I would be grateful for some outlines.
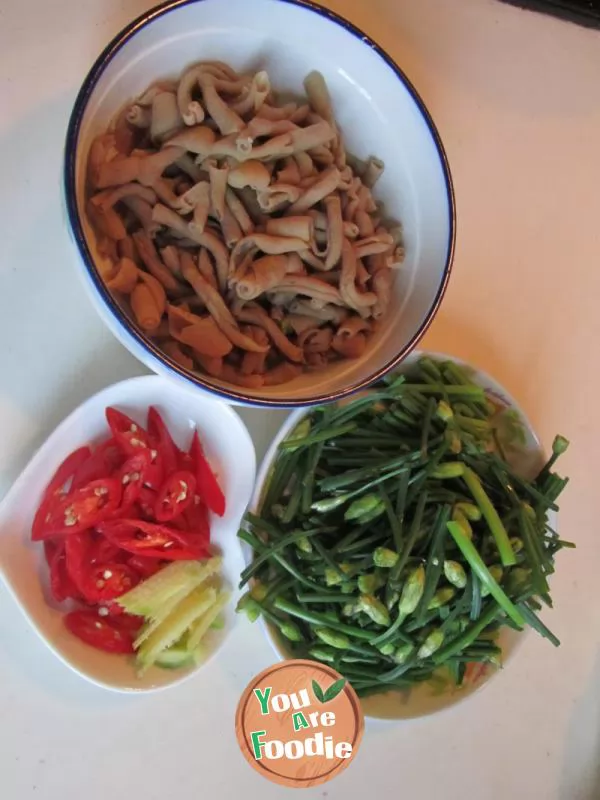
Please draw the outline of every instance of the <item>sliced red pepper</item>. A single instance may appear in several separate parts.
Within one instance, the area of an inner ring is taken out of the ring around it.
[[[151,463],[145,475],[145,483],[157,490],[162,482],[164,471],[162,460],[151,438],[143,427],[126,415],[114,408],[106,408],[106,417],[113,436],[118,445],[126,456],[130,457],[135,455],[145,448],[149,451]]]
[[[89,565],[102,564],[109,561],[125,561],[128,554],[120,548],[110,542],[103,536],[95,532],[89,534],[90,540],[88,555]]]
[[[96,648],[110,653],[129,654],[134,652],[133,643],[136,637],[135,632],[121,623],[120,618],[111,618],[99,615],[98,610],[92,609],[72,611],[64,617],[65,625],[70,632],[86,643]]]
[[[175,518],[168,521],[171,528],[184,533],[189,533],[189,527],[184,513]]]
[[[119,469],[124,460],[124,456],[113,437],[105,442],[101,444],[93,451],[88,459],[79,468],[74,475],[71,488],[76,489],[84,486],[92,481],[112,476],[115,471]]]
[[[147,428],[149,436],[158,451],[160,458],[162,462],[165,476],[168,477],[177,470],[181,453],[172,438],[161,416],[156,408],[152,406],[148,409],[147,424]]]
[[[97,530],[102,533],[111,541],[123,549],[134,554],[171,561],[176,560],[196,560],[206,558],[210,556],[206,543],[198,537],[174,529],[165,525],[152,523],[142,520],[122,520],[106,521],[97,526]]]
[[[197,488],[197,492],[210,510],[219,516],[223,516],[226,508],[226,503],[224,494],[210,465],[205,456],[197,431],[195,431],[189,453],[194,463]]]
[[[77,595],[92,604],[111,600],[127,591],[139,582],[139,577],[133,570],[123,563],[127,554],[123,550],[93,531],[85,531],[64,537],[64,544],[66,572],[77,590]],[[107,577],[103,574],[108,571],[112,573]]]
[[[165,563],[160,559],[156,558],[150,558],[146,556],[139,555],[133,555],[126,561],[130,568],[134,570],[144,579],[151,577],[162,569]]]
[[[47,562],[50,569],[50,588],[53,598],[60,603],[69,598],[78,599],[80,595],[76,585],[72,580],[67,570],[65,550],[65,546],[63,541],[54,541],[48,540],[44,542],[44,550]]]
[[[87,602],[97,604],[105,604],[126,593],[140,582],[140,575],[125,563],[107,562],[106,563],[90,566],[83,580],[82,591]]]
[[[107,421],[113,436],[118,445],[127,456],[132,456],[141,448],[150,448],[150,439],[145,429],[124,413],[112,407],[108,407],[105,412]]]
[[[115,513],[118,515],[123,515],[127,516],[129,511],[133,505],[139,498],[150,469],[151,463],[150,451],[147,449],[143,449],[127,459],[118,472],[117,478],[120,482],[122,487],[122,496],[120,505]]]
[[[61,489],[80,467],[84,463],[88,460],[92,452],[89,446],[84,446],[77,449],[67,456],[59,466],[48,485],[45,493],[52,493],[57,489]]]
[[[159,489],[164,479],[165,473],[162,460],[156,449],[150,449],[151,458],[151,462],[145,475],[144,484],[155,491]]]
[[[107,478],[94,481],[68,494],[60,500],[55,501],[48,511],[41,527],[32,535],[32,539],[39,540],[58,535],[67,534],[74,534],[92,527],[97,523],[110,517],[119,505],[121,497],[121,485],[117,479]]]
[[[164,522],[176,519],[193,503],[196,489],[196,479],[191,472],[182,470],[174,473],[168,477],[157,494],[154,510],[154,516],[157,521]]]
[[[90,531],[83,531],[64,538],[64,547],[66,571],[70,580],[76,586],[79,593],[83,595],[83,588],[90,561],[90,553],[92,541]]]
[[[108,423],[115,440],[123,452],[128,456],[132,456],[144,449],[149,449],[151,466],[149,467],[144,481],[153,488],[157,489],[161,484],[164,473],[164,467],[158,451],[154,445],[151,438],[142,426],[123,413],[114,408],[108,407],[105,412]]]
[[[61,603],[70,598],[78,598],[78,593],[75,587],[67,573],[64,551],[56,554],[50,565],[50,588],[52,596],[56,602]]]
[[[195,473],[195,464],[193,459],[189,452],[180,451],[178,459],[178,468],[182,470],[191,471]]]
[[[154,517],[154,509],[156,501],[157,493],[148,487],[143,486],[136,504],[142,517],[147,520],[153,521]],[[134,513],[129,516],[133,517]]]
[[[60,548],[64,551],[64,542],[57,540],[49,540],[44,541],[44,553],[47,565],[51,567],[53,561]]]
[[[191,533],[198,534],[204,536],[208,542],[210,538],[209,512],[207,507],[198,494],[195,494],[194,501],[184,513],[184,517],[186,521],[188,530]]]
[[[119,617],[116,623],[119,630],[129,632],[136,638],[141,628],[145,621],[143,617],[131,615],[124,612],[121,608],[119,612]],[[116,602],[113,607],[117,606]]]
[[[41,534],[51,509],[63,493],[65,485],[73,476],[80,467],[91,456],[91,449],[87,447],[82,447],[69,454],[60,465],[47,486],[43,494],[32,524],[32,539],[36,541],[42,538]]]

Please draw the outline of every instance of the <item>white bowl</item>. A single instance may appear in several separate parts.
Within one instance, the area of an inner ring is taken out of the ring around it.
[[[58,658],[82,677],[99,686],[122,692],[147,692],[175,685],[196,672],[202,665],[179,671],[151,669],[141,678],[137,678],[132,658],[104,653],[87,645],[72,635],[63,624],[64,606],[56,604],[51,597],[48,584],[49,577],[41,543],[30,541],[32,520],[46,485],[60,462],[77,447],[106,438],[108,433],[104,413],[106,406],[115,405],[143,425],[149,405],[157,407],[178,445],[186,448],[196,427],[208,457],[218,474],[227,502],[225,516],[211,518],[211,542],[222,555],[224,583],[232,590],[232,598],[225,611],[225,626],[220,630],[211,630],[206,639],[206,661],[215,654],[236,624],[235,606],[240,571],[243,561],[236,533],[252,491],[255,474],[255,451],[247,429],[234,411],[224,404],[157,376],[147,376],[122,381],[103,390],[87,400],[60,424],[38,451],[0,504],[0,575],[33,628]]]
[[[489,666],[486,672],[474,682],[442,691],[435,691],[425,683],[407,692],[390,691],[360,699],[366,716],[384,720],[397,720],[425,716],[449,707],[470,696],[488,682],[499,671]],[[474,381],[483,387],[490,398],[499,405],[513,409],[517,412],[523,427],[524,443],[511,449],[510,460],[513,467],[526,477],[534,477],[545,461],[544,451],[526,415],[512,396],[490,376],[458,359],[444,354],[424,352],[413,352],[403,363],[398,372],[408,371],[421,356],[428,356],[437,360],[451,360],[469,370]],[[258,472],[253,496],[250,503],[250,510],[258,515],[264,488],[280,444],[310,410],[297,409],[285,421],[265,455]],[[501,629],[499,644],[502,648],[504,667],[528,633],[528,628],[520,633],[506,626]],[[261,621],[264,631],[276,654],[282,660],[290,657],[284,643],[271,626]],[[252,549],[247,545],[242,545],[247,565],[252,561]],[[556,526],[555,512],[550,512],[552,527]]]
[[[451,177],[440,137],[424,104],[405,74],[380,47],[347,21],[332,12],[303,0],[173,0],[138,18],[108,45],[88,74],[75,103],[66,140],[64,185],[68,224],[79,254],[79,266],[96,309],[117,338],[150,369],[242,403],[272,406],[308,405],[338,398],[364,387],[396,366],[408,354],[427,329],[441,301],[450,274],[455,238],[455,212]],[[362,158],[375,154],[386,162],[386,170],[375,191],[390,215],[401,220],[405,230],[406,262],[397,277],[391,313],[362,359],[342,362],[321,373],[307,373],[287,385],[256,390],[241,389],[182,369],[167,357],[130,322],[101,281],[97,265],[99,258],[94,238],[84,214],[85,167],[92,138],[104,130],[117,111],[157,79],[178,76],[186,66],[201,59],[222,59],[238,69],[266,67],[276,88],[302,92],[302,79],[311,71],[318,68],[326,78],[349,151]]]

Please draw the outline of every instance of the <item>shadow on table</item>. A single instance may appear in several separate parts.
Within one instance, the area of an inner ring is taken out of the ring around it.
[[[86,71],[74,75],[69,92],[56,91],[54,97],[43,97],[5,124],[0,137],[0,195],[3,211],[3,248],[0,266],[0,407],[5,428],[2,432],[7,468],[0,472],[0,486],[7,489],[51,430],[83,400],[114,381],[147,372],[108,332],[85,296],[65,224],[61,197],[63,148],[68,120],[78,86]],[[48,691],[64,698],[68,705],[87,708],[110,708],[126,701],[79,680],[74,680],[69,670],[49,653],[30,627],[25,624],[11,598],[0,585],[0,655],[12,671],[37,690],[48,686]],[[113,6],[118,27],[151,4],[139,0],[104,4]],[[91,41],[91,55],[100,51],[107,41]],[[128,8],[127,18],[118,21],[126,4]]]
[[[3,679],[10,680],[14,674],[15,685],[18,678],[19,687],[29,686],[32,692],[50,694],[61,699],[64,703],[72,708],[108,711],[112,708],[122,707],[124,703],[135,702],[135,697],[110,692],[95,686],[76,676],[49,651],[23,617],[13,600],[0,581],[0,606],[2,610],[0,617],[0,660],[8,662],[3,669]]]
[[[562,776],[559,796],[560,800],[600,800],[600,703],[598,699],[598,688],[600,684],[600,650],[597,655],[595,665],[588,682],[573,705],[563,760]]]
[[[0,410],[9,427],[4,436],[5,459],[0,470],[0,494],[14,480],[49,432],[71,411],[85,399],[114,381],[148,372],[111,336],[90,304],[77,273],[76,257],[66,227],[62,199],[63,148],[68,122],[77,91],[94,59],[123,26],[156,4],[154,0],[104,0],[97,25],[89,25],[73,45],[73,72],[59,75],[54,97],[48,83],[45,92],[25,105],[3,127],[0,137],[0,198],[3,210],[3,251],[0,266]],[[34,61],[29,68],[45,69]]]
[[[491,344],[486,331],[471,324],[465,316],[457,317],[447,312],[443,304],[427,334],[417,347],[421,349],[434,351],[458,357],[487,373],[502,385],[523,407],[528,416],[534,418],[539,400],[530,376],[522,371],[516,371],[510,360],[497,344]]]
[[[597,45],[597,34],[557,20],[490,1],[471,0],[463,3],[440,3],[435,0],[390,3],[385,0],[320,0],[320,4],[329,7],[350,19],[392,54],[422,95],[439,124],[443,123],[444,87],[448,83],[478,97],[482,103],[519,116],[542,118],[591,118],[596,110],[586,91],[579,91],[579,87],[593,85],[600,61]],[[541,81],[549,90],[540,91]]]
[[[16,477],[31,455],[57,423],[86,398],[112,382],[146,372],[145,368],[125,350],[107,330],[87,298],[78,271],[77,257],[67,231],[62,199],[62,165],[64,138],[73,99],[73,95],[60,95],[50,101],[38,105],[34,114],[19,117],[0,139],[0,167],[3,177],[0,193],[4,209],[4,246],[0,274],[0,338],[1,342],[0,403],[7,428],[4,435],[5,458],[10,468],[0,478],[2,484],[8,484]]]

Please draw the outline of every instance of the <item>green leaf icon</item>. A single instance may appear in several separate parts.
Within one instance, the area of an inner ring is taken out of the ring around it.
[[[313,692],[315,696],[319,702],[324,703],[325,701],[325,697],[323,691],[320,686],[316,680],[312,680],[312,686]]]
[[[346,684],[346,678],[340,678],[330,685],[325,692],[323,690],[316,680],[312,680],[312,686],[313,692],[318,701],[324,704],[336,698],[341,692]]]
[[[346,683],[346,678],[341,678],[336,681],[325,691],[324,696],[324,702],[326,703],[336,698],[342,691]]]

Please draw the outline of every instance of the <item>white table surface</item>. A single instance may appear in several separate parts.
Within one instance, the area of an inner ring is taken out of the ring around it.
[[[370,725],[355,763],[329,785],[306,792],[310,797],[361,798],[388,794],[419,799],[478,800],[594,800],[600,797],[600,543],[597,518],[600,429],[598,360],[600,279],[600,34],[486,0],[329,0],[332,8],[344,13],[386,47],[414,81],[433,114],[446,145],[455,180],[459,227],[454,273],[443,307],[423,344],[467,358],[495,375],[523,404],[547,445],[558,430],[573,442],[561,466],[573,478],[562,505],[561,532],[580,546],[563,554],[552,587],[557,609],[545,617],[564,643],[558,651],[532,634],[506,671],[474,699],[437,717],[398,725]],[[11,0],[0,4],[0,429],[0,493],[4,493],[46,434],[86,396],[109,383],[144,371],[101,326],[75,275],[61,216],[59,187],[63,138],[70,108],[83,75],[111,35],[150,5],[146,0]],[[118,697],[87,685],[59,663],[28,628],[5,590],[0,586],[0,797],[4,800],[123,800],[130,797],[277,798],[287,791],[267,783],[250,769],[236,747],[233,718],[237,701],[248,680],[274,659],[256,628],[244,624],[217,660],[190,682],[170,692],[146,697]],[[283,414],[243,411],[260,453]]]

